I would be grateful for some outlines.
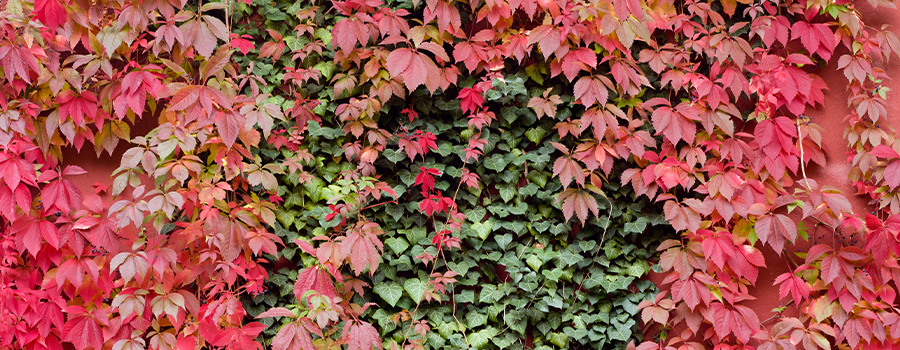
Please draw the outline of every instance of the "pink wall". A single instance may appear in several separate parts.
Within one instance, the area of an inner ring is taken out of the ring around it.
[[[829,65],[819,73],[830,89],[825,94],[826,106],[806,111],[813,121],[824,128],[823,141],[827,159],[827,166],[823,167],[814,164],[806,169],[808,176],[822,185],[830,185],[839,189],[850,199],[855,213],[862,215],[875,209],[868,205],[868,197],[856,195],[856,190],[852,188],[848,176],[851,167],[846,155],[847,145],[844,134],[847,124],[843,118],[851,111],[847,106],[849,94],[846,90],[847,80],[841,71],[837,71],[837,59],[849,50],[843,49],[836,51]],[[769,247],[763,248],[768,268],[761,270],[756,288],[750,292],[761,299],[745,303],[756,311],[762,321],[773,315],[771,309],[779,307],[778,288],[771,285],[772,281],[779,275],[790,270],[785,259],[774,253]],[[861,17],[870,27],[879,28],[884,24],[893,25],[895,31],[900,30],[900,11],[882,8],[874,10],[863,2],[859,2]],[[894,102],[900,92],[900,80],[886,80],[882,85],[891,89],[888,99],[888,122],[900,131],[900,122],[896,117],[900,111],[900,104]],[[900,75],[900,59],[896,55],[882,66],[889,78]],[[804,242],[789,248],[789,251],[805,250],[813,244]],[[797,316],[799,309],[790,308],[785,311],[787,315]],[[833,235],[827,235],[824,242],[833,239]],[[795,256],[794,261],[803,261]],[[771,327],[772,323],[768,323],[766,327]]]

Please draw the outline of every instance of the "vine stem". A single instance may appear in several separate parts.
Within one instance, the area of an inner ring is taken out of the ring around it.
[[[410,332],[414,326],[414,316],[421,305],[422,300],[421,298],[424,297],[424,292],[420,297],[419,302],[410,314],[410,324],[407,328],[404,337],[403,344],[405,344],[409,341],[408,337]],[[444,261],[445,267],[447,264],[447,260],[442,248],[438,250],[438,255],[433,262],[433,266],[429,275],[429,282],[431,282],[430,278],[435,273],[438,263],[437,259],[439,258]],[[458,184],[453,196],[453,207],[448,210],[448,214],[453,210],[457,210],[458,208],[456,201],[462,185],[462,180]],[[451,301],[454,305],[454,312],[453,316],[459,326],[461,324],[455,315],[455,303],[451,297]],[[445,225],[453,218],[451,213],[445,221]],[[468,346],[469,344],[467,338],[464,333],[464,340]],[[433,223],[436,220],[432,219]],[[424,161],[424,154],[423,159]]]
[[[811,193],[811,187],[809,184],[807,175],[805,171],[804,159],[803,140],[802,133],[800,127],[800,119],[795,119],[798,134],[799,144],[800,159],[799,161],[803,177],[806,187],[808,197]]]

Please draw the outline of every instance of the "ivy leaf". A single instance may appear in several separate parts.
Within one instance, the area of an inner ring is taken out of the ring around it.
[[[479,222],[473,223],[470,227],[476,234],[480,239],[485,240],[493,230],[493,221],[490,219],[485,222]]]
[[[398,283],[394,282],[383,282],[375,285],[373,291],[377,294],[389,304],[393,307],[397,305],[396,304],[400,299],[402,297],[404,288]]]
[[[561,261],[567,265],[565,266],[571,266],[579,262],[584,260],[584,257],[579,254],[570,252],[569,250],[565,250],[556,257]]]
[[[428,283],[417,278],[410,278],[405,281],[403,287],[416,304],[420,303],[424,295],[428,289]]]
[[[536,255],[531,255],[526,259],[526,263],[535,271],[539,271],[541,266],[543,265],[543,261]]]
[[[500,195],[504,202],[508,202],[513,199],[517,192],[515,185],[511,184],[501,185],[497,186]]]
[[[392,237],[385,240],[385,244],[386,244],[398,255],[402,254],[409,246],[405,239],[401,237]]]
[[[563,271],[558,268],[554,268],[556,269],[548,270],[544,270],[540,273],[548,279],[554,282],[558,282],[560,277],[564,274],[564,271]]]

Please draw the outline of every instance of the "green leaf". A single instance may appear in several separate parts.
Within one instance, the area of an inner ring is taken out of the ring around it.
[[[477,236],[483,240],[486,240],[488,236],[493,230],[493,221],[494,220],[490,219],[485,222],[478,222],[471,224],[471,228],[477,235]]]
[[[555,345],[561,348],[565,348],[569,338],[566,334],[562,333],[551,333],[549,337],[550,342]]]
[[[501,250],[506,250],[508,245],[512,242],[513,238],[512,234],[506,233],[508,234],[500,235],[495,235],[494,238]]]
[[[526,263],[535,271],[539,271],[541,266],[543,265],[543,263],[540,258],[539,258],[535,255],[531,255],[526,259]]]
[[[373,291],[378,295],[390,305],[395,306],[402,296],[404,288],[398,283],[394,282],[383,282],[375,285]]]
[[[297,211],[291,210],[277,210],[276,213],[276,217],[281,224],[285,227],[290,227],[294,222]]]
[[[474,292],[473,290],[467,289],[469,290],[464,290],[456,294],[455,295],[455,299],[456,303],[471,303],[475,301]]]
[[[474,311],[469,311],[466,315],[466,320],[468,328],[470,329],[486,324],[487,320],[487,315],[485,315],[473,310]]]
[[[508,202],[516,196],[517,190],[515,184],[506,184],[502,185],[498,185],[497,188],[501,197],[505,201],[503,202]]]
[[[560,277],[565,273],[562,270],[558,268],[554,268],[553,270],[545,270],[541,272],[542,274],[543,275],[554,282],[558,282]]]
[[[624,228],[625,233],[643,233],[647,229],[647,225],[649,221],[646,217],[640,217],[634,221],[625,223]]]
[[[620,323],[617,319],[612,320],[613,327],[609,327],[607,330],[607,334],[610,339],[619,340],[624,342],[630,339],[632,334],[631,327],[635,324],[634,320],[630,319],[624,324]]]
[[[582,283],[582,287],[586,289],[592,289],[598,286],[603,282],[606,281],[605,275],[601,270],[597,268],[593,268],[590,273],[588,277],[584,279]]]
[[[325,80],[330,80],[334,73],[335,67],[331,61],[325,60],[326,61],[321,61],[316,64],[311,68],[321,72]]]
[[[530,78],[534,81],[540,85],[542,85],[544,81],[544,79],[541,73],[539,68],[535,65],[532,65],[525,68],[525,71],[529,78]]]
[[[547,134],[547,131],[543,128],[539,127],[535,127],[527,130],[525,134],[528,140],[536,144],[540,144],[541,142]]]
[[[417,278],[409,278],[404,283],[404,288],[408,294],[413,300],[417,304],[419,304],[428,288],[427,282],[421,280]]]
[[[584,257],[577,253],[573,253],[568,250],[564,250],[566,251],[561,252],[557,257],[560,261],[566,264],[566,266],[571,266],[579,262],[584,260]]]
[[[479,297],[479,302],[489,304],[498,301],[502,298],[504,294],[502,291],[498,290],[496,286],[491,284],[484,284]]]
[[[468,335],[467,337],[469,345],[477,349],[480,349],[486,346],[494,336],[494,328],[487,328],[475,333]]]
[[[649,262],[642,260],[638,260],[633,263],[626,268],[626,273],[630,276],[637,277],[641,277],[650,270]]]
[[[408,242],[404,238],[400,237],[392,237],[385,240],[385,244],[386,244],[398,255],[402,254],[409,246]]]

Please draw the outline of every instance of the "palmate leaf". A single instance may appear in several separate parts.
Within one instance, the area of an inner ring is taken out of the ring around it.
[[[557,202],[562,202],[563,213],[566,219],[571,219],[573,215],[577,215],[580,222],[584,224],[587,220],[589,212],[595,216],[599,216],[599,206],[597,201],[590,192],[583,189],[570,188],[562,192],[557,198]]]
[[[388,56],[385,66],[392,77],[402,77],[403,81],[407,88],[411,91],[415,90],[419,86],[425,84],[429,81],[440,81],[440,70],[428,56],[422,53],[406,48],[393,50]],[[429,86],[429,90],[434,90]]]
[[[349,262],[355,274],[360,275],[368,265],[371,276],[378,267],[383,248],[383,244],[377,236],[383,233],[377,224],[372,222],[358,222],[352,229],[348,230],[346,236],[341,237],[340,248],[343,260],[349,258]]]
[[[299,322],[291,322],[281,327],[275,336],[272,341],[272,350],[299,350],[314,349],[312,338],[309,330],[305,329]]]
[[[756,223],[755,230],[761,242],[765,244],[770,244],[776,252],[781,252],[785,244],[790,241],[791,242],[795,240],[797,235],[797,226],[792,219],[782,214],[770,214],[759,219]]]
[[[348,350],[370,350],[374,347],[381,349],[382,347],[381,339],[378,332],[370,323],[361,321],[355,321],[351,322],[347,322],[344,328],[343,335],[347,340]]]
[[[67,13],[65,8],[59,0],[36,0],[34,3],[34,8],[33,13],[36,19],[46,25],[51,32],[55,33],[57,27],[60,25],[65,23],[67,18]]]

